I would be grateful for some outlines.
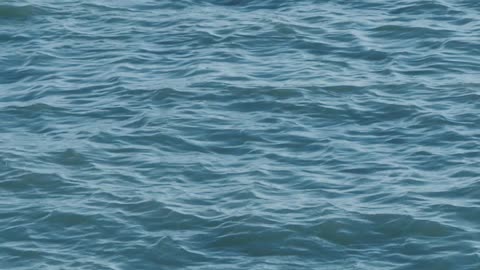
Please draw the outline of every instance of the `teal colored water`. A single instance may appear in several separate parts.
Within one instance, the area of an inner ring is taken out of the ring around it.
[[[361,0],[284,0],[137,0],[25,0],[0,2],[0,269],[50,269],[118,270],[137,269],[275,269],[382,270],[432,269],[479,270],[480,266],[480,3],[476,0]]]

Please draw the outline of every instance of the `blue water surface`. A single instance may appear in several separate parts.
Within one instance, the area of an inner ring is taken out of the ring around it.
[[[480,2],[476,0],[155,0],[3,0],[0,9],[0,269],[82,269],[87,270],[175,269],[208,270],[215,269],[430,270],[480,270]]]

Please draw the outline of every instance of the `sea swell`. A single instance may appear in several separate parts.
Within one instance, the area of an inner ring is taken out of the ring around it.
[[[300,1],[192,1],[76,1],[28,0],[21,3],[6,1],[0,5],[0,189],[0,269],[414,269],[478,269],[480,265],[480,142],[480,42],[479,3],[471,0],[395,1],[304,0]]]

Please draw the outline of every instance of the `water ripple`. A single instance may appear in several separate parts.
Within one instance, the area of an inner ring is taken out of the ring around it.
[[[303,0],[299,1],[248,0],[114,1],[28,0],[21,3],[8,0],[0,4],[0,190],[4,202],[0,204],[0,269],[439,269],[479,269],[480,265],[480,142],[480,45],[479,2],[470,0],[392,1]]]

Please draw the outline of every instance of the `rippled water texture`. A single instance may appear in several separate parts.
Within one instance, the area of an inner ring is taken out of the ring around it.
[[[299,0],[208,0],[203,1],[185,0],[26,0],[0,2],[0,269],[86,269],[91,270],[170,269],[346,269],[367,270],[376,269],[480,270],[480,2],[476,0]]]

